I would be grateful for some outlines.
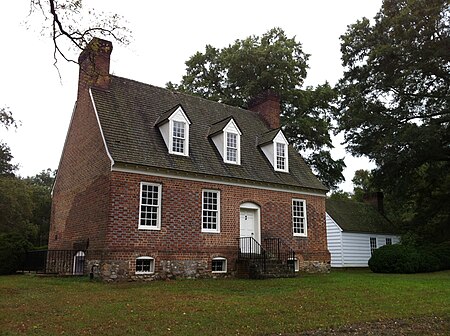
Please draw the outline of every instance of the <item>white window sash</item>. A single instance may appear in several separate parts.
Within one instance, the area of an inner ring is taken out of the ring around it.
[[[294,236],[307,237],[307,210],[306,201],[301,199],[293,199],[292,202],[292,224],[293,234]],[[303,232],[298,232],[299,230],[301,231],[303,228]],[[300,214],[296,214],[296,212],[299,212]],[[302,212],[303,214],[302,216],[301,214]]]
[[[221,232],[220,231],[220,191],[216,190],[209,190],[206,189],[202,190],[202,209],[201,218],[202,228],[202,232],[217,233]],[[212,193],[216,195],[217,204],[216,205],[216,209],[213,209],[205,208],[205,197],[205,193]],[[204,221],[205,213],[206,212],[213,212],[216,214],[215,217],[215,228],[211,228],[205,227],[209,223]]]
[[[143,230],[160,230],[161,224],[161,209],[162,189],[162,185],[153,183],[141,182],[140,189],[140,197],[139,212],[139,216],[138,229]],[[143,199],[143,192],[144,186],[151,187],[158,187],[157,204],[144,204]],[[156,208],[156,225],[150,225],[142,224],[143,216],[144,212],[142,207],[152,207]]]

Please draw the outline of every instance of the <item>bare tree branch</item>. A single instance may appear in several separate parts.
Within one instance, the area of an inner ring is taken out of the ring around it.
[[[58,64],[58,60],[62,59],[67,62],[73,63],[77,63],[77,55],[93,37],[109,37],[122,44],[128,44],[131,31],[127,28],[125,23],[122,23],[123,19],[120,15],[114,14],[97,13],[95,10],[89,10],[86,16],[80,11],[84,8],[82,0],[30,0],[30,15],[37,12],[40,16],[44,18],[43,29],[43,34],[49,33],[50,37],[53,42],[53,63],[59,74]],[[83,22],[86,18],[90,20],[87,24]]]

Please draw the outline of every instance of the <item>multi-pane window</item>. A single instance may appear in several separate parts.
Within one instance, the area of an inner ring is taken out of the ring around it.
[[[307,229],[306,206],[306,202],[303,200],[293,199],[292,204],[292,210],[293,230],[293,234],[297,236],[306,236],[307,234]]]
[[[375,237],[370,237],[370,247],[371,255],[372,255],[374,250],[377,249],[377,238]]]
[[[212,263],[211,268],[213,273],[223,273],[227,272],[227,264],[226,259],[221,257],[217,257],[212,260]]]
[[[138,257],[136,260],[136,266],[135,273],[138,274],[149,274],[154,273],[154,259],[150,257]]]
[[[155,184],[145,183],[141,183],[141,191],[140,210],[139,229],[160,229],[161,211],[161,185]]]
[[[209,190],[203,190],[202,207],[202,231],[207,232],[219,232],[219,212],[220,208],[219,191]]]
[[[184,154],[185,146],[185,129],[186,125],[185,122],[175,121],[173,121],[173,129],[172,136],[173,134],[172,143],[172,151],[175,153],[179,153]]]
[[[238,163],[238,140],[237,138],[239,136],[235,133],[228,133],[227,131],[226,136],[226,158],[228,162]]]
[[[286,153],[285,144],[281,143],[276,143],[276,168],[279,170],[286,170]]]
[[[386,245],[392,245],[392,238],[386,238]]]

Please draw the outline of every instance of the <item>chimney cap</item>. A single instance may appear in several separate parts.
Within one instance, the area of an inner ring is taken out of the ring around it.
[[[101,39],[97,37],[94,37],[86,46],[82,52],[80,54],[78,58],[78,63],[81,64],[87,58],[92,54],[96,55],[100,55],[101,54],[109,56],[112,52],[113,46],[112,42],[107,40]]]

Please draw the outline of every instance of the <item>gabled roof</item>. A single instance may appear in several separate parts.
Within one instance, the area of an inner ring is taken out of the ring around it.
[[[228,178],[301,188],[314,190],[323,193],[327,190],[313,174],[300,155],[290,146],[289,150],[290,174],[276,172],[256,144],[258,137],[269,130],[257,113],[193,96],[169,90],[111,75],[109,90],[92,88],[92,95],[107,146],[116,166],[122,165],[161,169],[195,174],[204,176]],[[180,104],[192,123],[189,132],[190,140],[189,157],[169,154],[161,134],[155,124],[164,118]],[[208,135],[212,126],[231,117],[238,124],[241,131],[241,165],[233,165],[224,163]]]
[[[258,137],[258,146],[261,146],[268,143],[272,142],[277,135],[280,131],[279,127],[278,129],[276,129],[270,130],[262,134]]]
[[[344,200],[326,199],[326,212],[339,226],[344,232],[367,233],[396,233],[396,230],[392,226],[388,219],[375,209],[372,205],[361,202],[357,202],[352,200]]]
[[[230,116],[222,120],[217,122],[211,125],[208,135],[208,136],[212,136],[220,132],[227,126],[231,119],[232,121],[234,117]],[[236,126],[239,128],[239,127],[237,124]]]

